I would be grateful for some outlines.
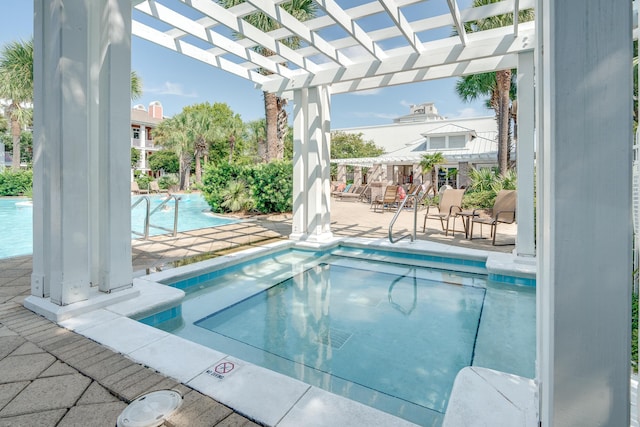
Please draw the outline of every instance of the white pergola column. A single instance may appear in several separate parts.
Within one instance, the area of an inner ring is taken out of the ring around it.
[[[36,0],[34,6],[34,76],[35,86],[34,109],[34,240],[32,291],[33,297],[50,297],[50,303],[61,306],[89,299],[92,285],[99,285],[101,291],[107,292],[132,284],[129,180],[130,154],[129,148],[131,4],[130,0]]]
[[[534,183],[535,177],[534,169],[535,165],[534,122],[535,107],[534,94],[534,53],[531,51],[518,54],[518,72],[517,76],[518,96],[518,114],[517,157],[518,188],[517,209],[517,229],[516,252],[517,256],[535,257],[535,249]]]
[[[362,171],[362,167],[360,166],[355,166],[354,169],[354,185],[362,185],[363,177]]]
[[[537,280],[538,370],[541,426],[570,426],[587,425],[626,426],[630,424],[629,405],[631,301],[631,224],[632,60],[632,4],[625,1],[595,0],[576,2],[538,0],[536,4],[537,35],[537,133],[540,138],[538,166],[538,276]],[[600,170],[607,170],[607,181],[601,179]]]
[[[333,237],[330,228],[330,97],[329,88],[325,86],[306,88],[294,91],[294,148],[293,171],[293,219],[291,239],[318,242],[327,241]]]
[[[347,179],[347,166],[344,164],[339,164],[337,167],[337,181],[346,183]]]

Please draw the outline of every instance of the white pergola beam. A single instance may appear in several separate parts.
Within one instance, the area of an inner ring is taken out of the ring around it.
[[[171,50],[175,51],[236,75],[244,78],[258,84],[266,82],[266,77],[252,70],[250,70],[218,56],[212,55],[211,53],[180,40],[176,40],[155,29],[133,20],[132,25],[132,34],[143,39],[147,40]]]
[[[414,51],[421,54],[424,50],[419,39],[414,30],[394,0],[380,0],[381,5],[382,5],[395,25],[400,31]]]
[[[336,63],[342,66],[347,66],[351,64],[351,61],[317,33],[310,31],[308,27],[303,23],[295,18],[284,9],[276,5],[271,0],[245,0],[249,3],[260,9],[265,14],[278,22],[283,26],[289,29],[294,36],[301,38],[313,46],[320,52]]]
[[[263,56],[252,50],[243,47],[236,42],[211,30],[196,22],[152,0],[141,2],[135,9],[168,24],[181,29],[186,33],[204,41],[212,44],[220,49],[220,54],[229,53],[233,54],[252,63],[270,71],[287,77],[291,77],[291,70],[272,60],[271,58]],[[212,53],[213,56],[220,56],[215,54]]]
[[[486,58],[439,66],[434,66],[422,69],[396,73],[350,81],[332,84],[332,94],[339,94],[399,85],[437,79],[445,78],[455,75],[460,76],[490,72],[496,69],[507,69],[517,67],[517,53],[496,57]]]
[[[466,47],[455,45],[427,51],[423,54],[407,54],[388,58],[385,62],[369,61],[354,64],[347,69],[333,68],[323,70],[313,75],[296,70],[294,80],[289,80],[272,77],[270,82],[263,85],[261,89],[273,92],[278,92],[294,90],[304,85],[310,86],[343,83],[355,80],[383,76],[389,74],[402,73],[421,70],[431,67],[476,60],[484,58],[499,57],[527,50],[533,49],[533,25],[528,25],[529,30],[523,32],[521,37],[514,39],[506,28],[496,30],[484,31],[496,35],[493,39],[475,41],[475,38],[485,37],[476,33],[469,35],[470,44]]]
[[[455,27],[459,37],[462,45],[465,46],[467,45],[467,37],[466,32],[464,26],[464,22],[461,17],[460,11],[456,0],[446,0],[450,10],[451,16],[454,22],[454,27]]]
[[[214,2],[206,0],[180,0],[196,10],[206,15],[232,30],[237,32],[254,41],[257,45],[262,46],[279,55],[296,65],[313,73],[317,69],[317,65],[300,55],[294,50],[270,36],[233,13]]]
[[[318,5],[339,25],[359,43],[365,50],[378,59],[382,59],[386,57],[385,53],[353,19],[333,0],[317,0]]]

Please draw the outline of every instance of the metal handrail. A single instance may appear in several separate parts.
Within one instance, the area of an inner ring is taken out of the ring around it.
[[[172,233],[172,237],[175,237],[177,234],[178,218],[180,196],[174,195],[169,194],[165,200],[161,202],[158,206],[153,209],[153,211],[147,213],[146,223],[149,225],[147,226],[162,230]],[[150,224],[150,217],[159,210],[163,208],[171,199],[175,200],[174,207],[174,222],[173,229],[169,229],[158,225]],[[147,235],[145,238],[149,237]]]
[[[394,244],[408,237],[412,243],[416,239],[417,221],[418,206],[421,201],[420,193],[421,187],[417,185],[413,193],[408,194],[402,202],[390,223],[388,235],[390,243]],[[392,229],[400,213],[409,199],[413,198],[414,202],[413,204],[414,216],[413,233],[402,236],[398,239],[394,239]]]
[[[132,229],[132,233],[136,235],[141,236],[146,240],[149,235],[149,227],[150,205],[150,200],[148,196],[141,196],[132,204],[131,209],[132,210],[139,204],[143,201],[147,202],[146,203],[146,210],[144,224],[144,232],[142,233],[136,231]]]

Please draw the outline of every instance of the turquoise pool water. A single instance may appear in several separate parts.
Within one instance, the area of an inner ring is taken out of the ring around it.
[[[32,220],[33,216],[32,207],[23,205],[26,199],[12,198],[0,199],[0,224],[2,224],[2,234],[0,238],[0,258],[32,254],[33,250],[32,231],[33,227]],[[178,231],[185,231],[222,225],[237,222],[236,220],[213,216],[208,212],[209,206],[200,194],[196,194],[181,195],[179,206],[179,212]],[[173,229],[173,207],[174,201],[170,201],[168,210],[159,210],[151,218],[151,223],[166,228]],[[145,211],[144,202],[132,210],[132,229],[139,232],[143,231]],[[151,209],[159,205],[166,197],[159,195],[150,197]],[[155,228],[150,228],[150,235],[166,234],[163,230]],[[138,198],[133,196],[132,204]],[[132,240],[140,236],[132,235]]]
[[[495,282],[484,275],[415,266],[416,256],[405,257],[406,263],[375,261],[371,258],[390,258],[384,251],[353,250],[342,247],[330,252],[290,250],[217,271],[204,271],[197,275],[179,279],[170,285],[186,290],[187,295],[181,306],[146,318],[142,322],[343,396],[353,399],[421,425],[437,426],[441,424],[455,376],[464,366],[483,366],[527,377],[534,377],[535,339],[535,289],[531,280],[525,285]]]

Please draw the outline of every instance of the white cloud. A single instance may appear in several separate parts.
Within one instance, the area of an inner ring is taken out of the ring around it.
[[[182,86],[182,84],[165,81],[160,87],[143,89],[145,92],[163,95],[171,95],[184,97],[193,98],[197,97],[197,93],[193,92],[189,93],[185,92]]]
[[[401,100],[400,103],[401,106],[408,108],[416,104],[403,100]]]

